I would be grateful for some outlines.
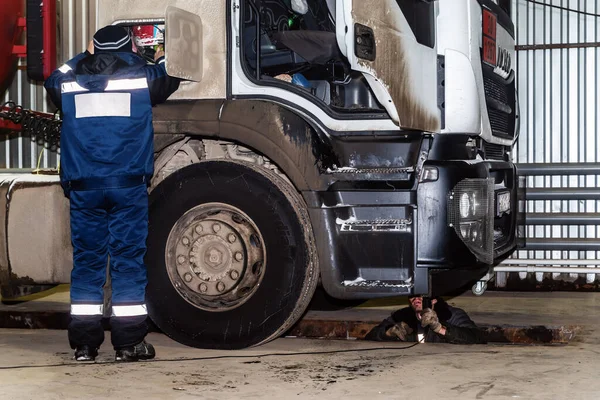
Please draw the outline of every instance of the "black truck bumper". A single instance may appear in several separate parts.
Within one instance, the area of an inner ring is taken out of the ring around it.
[[[367,191],[337,191],[311,194],[309,206],[318,248],[323,286],[332,297],[343,299],[370,298],[417,294],[442,294],[480,279],[495,265],[511,255],[517,247],[517,174],[514,164],[500,161],[485,162],[444,161],[426,163],[426,167],[437,170],[437,179],[419,183],[413,190]]]

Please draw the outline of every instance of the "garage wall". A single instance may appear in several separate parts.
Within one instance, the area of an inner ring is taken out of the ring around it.
[[[599,116],[598,102],[600,61],[598,49],[599,35],[598,29],[600,8],[600,0],[513,0],[513,6],[517,37],[518,86],[521,115],[521,131],[515,155],[519,163],[580,163],[600,162],[600,148],[598,144]],[[600,211],[598,201],[528,201],[527,213],[596,213]],[[539,226],[527,228],[529,238],[572,238],[599,239],[598,226]],[[528,178],[528,187],[598,188],[598,176],[542,176]],[[597,260],[599,251],[521,251],[515,258],[531,261],[527,264],[534,265],[533,259],[582,259]],[[595,281],[596,275],[587,275],[588,282]],[[543,274],[536,274],[539,281]]]

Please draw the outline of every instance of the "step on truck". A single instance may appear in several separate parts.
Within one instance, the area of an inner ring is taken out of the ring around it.
[[[102,0],[91,3],[98,28],[113,23],[129,28],[136,41],[137,52],[151,62],[156,43],[165,43],[167,72],[185,80],[170,100],[154,109],[155,173],[150,186],[150,226],[146,259],[148,271],[147,304],[152,321],[166,334],[185,345],[212,348],[240,348],[264,343],[285,333],[301,317],[319,284],[330,297],[344,300],[445,293],[477,282],[517,248],[517,175],[511,153],[519,132],[514,59],[515,42],[510,0],[209,0],[198,1]],[[39,175],[21,172],[0,174],[0,281],[5,299],[27,285],[68,283],[72,264],[68,204],[56,174]]]

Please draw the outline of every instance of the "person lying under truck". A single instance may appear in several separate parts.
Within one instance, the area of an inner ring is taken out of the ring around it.
[[[421,296],[413,296],[409,299],[409,306],[396,311],[374,328],[366,335],[365,340],[386,341],[421,342],[463,344],[481,344],[486,343],[483,333],[470,318],[464,310],[450,306],[442,298],[438,297],[431,299]]]

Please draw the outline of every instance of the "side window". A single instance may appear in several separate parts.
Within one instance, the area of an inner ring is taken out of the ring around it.
[[[290,0],[244,0],[242,40],[243,45],[242,50],[248,77],[263,85],[283,86],[337,113],[384,113],[383,109],[376,99],[362,73],[352,70],[347,59],[339,51],[335,29],[335,10],[329,5],[335,3],[322,0],[300,0],[306,13],[300,14],[292,9]]]
[[[406,18],[415,36],[418,43],[431,48],[435,48],[435,37],[436,33],[435,28],[435,6],[434,2],[426,2],[414,0],[396,0],[402,12]]]
[[[247,68],[252,76],[260,77],[256,75],[257,70],[257,38],[258,16],[258,9],[255,4],[255,0],[248,0],[244,8],[243,23],[243,36],[242,34],[243,43],[242,47]]]

